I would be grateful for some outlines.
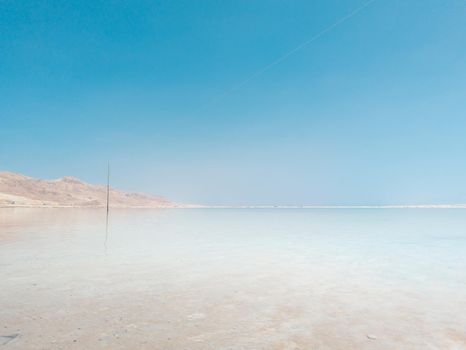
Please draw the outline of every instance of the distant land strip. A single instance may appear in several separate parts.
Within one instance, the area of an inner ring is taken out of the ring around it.
[[[220,209],[263,209],[406,209],[443,209],[466,208],[466,204],[427,204],[423,205],[257,205],[223,206],[199,206],[203,208]]]

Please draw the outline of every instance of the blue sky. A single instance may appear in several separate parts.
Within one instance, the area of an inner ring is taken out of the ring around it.
[[[0,10],[0,169],[51,179],[70,174],[97,184],[105,181],[107,159],[111,161],[114,187],[163,195],[175,200],[210,204],[355,204],[466,203],[466,2],[462,0],[378,0],[347,21],[261,75],[228,94],[224,93],[364,3],[360,0],[276,1],[92,1],[69,2],[47,1],[1,1]]]

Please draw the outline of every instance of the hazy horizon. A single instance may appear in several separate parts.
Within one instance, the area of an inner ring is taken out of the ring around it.
[[[120,189],[162,195],[174,201],[212,205],[359,205],[446,204],[466,203],[466,137],[466,69],[466,4],[463,0],[410,2],[378,0],[259,76],[255,74],[368,2],[348,0],[282,3],[278,2],[152,2],[146,1],[101,3],[1,2],[0,61],[0,169],[52,180],[69,174],[90,183],[105,183],[107,160],[111,161],[113,186]]]

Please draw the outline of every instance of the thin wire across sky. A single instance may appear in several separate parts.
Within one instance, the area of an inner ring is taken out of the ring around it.
[[[378,0],[369,0],[363,4],[331,24],[307,40],[303,42],[272,62],[253,73],[245,79],[230,88],[220,95],[212,99],[198,110],[198,113],[204,110],[213,104],[221,100],[233,92],[248,84],[250,82],[259,76],[263,74],[275,66],[281,63],[307,46],[344,23]]]

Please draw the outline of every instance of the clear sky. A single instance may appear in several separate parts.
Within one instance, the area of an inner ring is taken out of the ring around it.
[[[179,201],[213,204],[353,204],[466,203],[466,0],[377,0],[347,21],[241,87],[224,93],[360,6],[364,0],[228,1],[209,0],[155,1],[0,1],[0,169],[48,179],[70,174],[92,183],[105,183],[107,159],[112,163],[112,184],[123,189],[160,194]]]

